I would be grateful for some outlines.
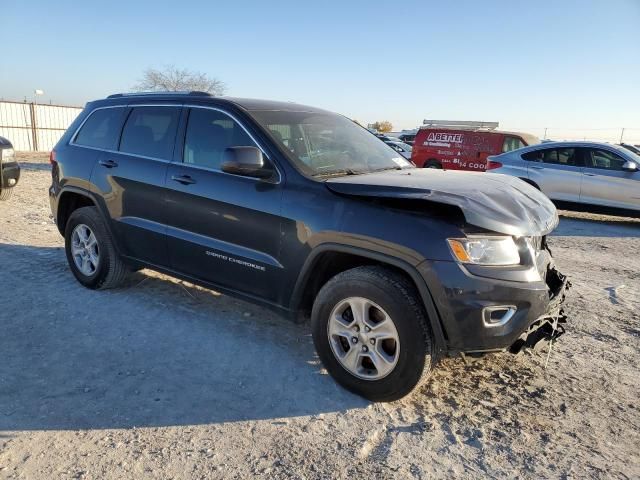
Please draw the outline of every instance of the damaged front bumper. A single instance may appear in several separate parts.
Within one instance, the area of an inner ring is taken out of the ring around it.
[[[571,286],[571,284],[567,277],[559,272],[554,268],[550,268],[547,274],[546,280],[549,287],[549,293],[550,297],[547,311],[533,322],[530,326],[508,349],[511,353],[517,353],[525,349],[536,349],[541,345],[546,344],[556,339],[566,332],[563,324],[566,324],[568,318],[563,307],[566,298],[567,292]]]
[[[567,321],[563,305],[570,284],[566,277],[557,271],[549,254],[546,258],[541,257],[538,271],[544,271],[545,275],[538,275],[534,272],[518,272],[517,280],[506,278],[498,279],[479,275],[483,272],[470,271],[455,262],[433,261],[423,262],[418,268],[430,289],[436,307],[444,336],[445,350],[449,355],[466,354],[478,354],[500,351],[518,351],[537,344],[542,340],[558,336],[563,330],[562,325]],[[538,276],[536,281],[524,281],[525,275]]]

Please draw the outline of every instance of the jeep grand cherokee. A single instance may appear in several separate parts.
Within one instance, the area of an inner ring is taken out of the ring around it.
[[[565,320],[561,307],[567,280],[555,270],[545,237],[559,223],[555,208],[543,194],[518,179],[498,175],[418,169],[357,124],[338,114],[291,103],[213,97],[197,92],[184,93],[118,94],[88,104],[51,153],[52,175],[50,203],[60,233],[64,235],[69,267],[78,281],[90,289],[116,287],[132,269],[149,268],[261,304],[299,319],[310,313],[315,349],[326,368],[341,385],[367,398],[380,401],[396,400],[414,390],[443,355],[518,349],[557,332],[558,322]]]

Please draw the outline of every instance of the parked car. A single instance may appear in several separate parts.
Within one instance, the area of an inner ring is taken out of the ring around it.
[[[413,146],[415,140],[416,134],[417,133],[402,133],[398,135],[398,139],[403,142],[412,146]]]
[[[314,345],[326,369],[343,386],[371,400],[386,401],[400,398],[416,388],[443,355],[521,348],[558,334],[557,322],[566,320],[561,308],[568,282],[556,269],[544,239],[558,224],[557,210],[544,194],[510,177],[419,170],[348,118],[315,108],[288,103],[214,97],[195,92],[190,94],[116,95],[89,103],[53,149],[50,205],[59,230],[64,237],[67,260],[74,277],[90,290],[118,286],[132,269],[146,267],[258,303],[297,319],[310,314]],[[270,368],[256,358],[255,368]]]
[[[398,141],[398,138],[389,136],[384,134],[378,133],[376,133],[375,136],[381,140],[385,142],[396,141]]]
[[[635,210],[640,210],[640,157],[624,147],[605,143],[585,142],[553,142],[521,149],[496,156],[489,157],[488,168],[491,172],[505,174],[521,178],[542,191],[552,200]]]
[[[20,176],[20,167],[16,159],[15,153],[13,146],[9,140],[3,137],[0,137],[0,200],[8,200],[12,195],[13,189],[18,183]]]
[[[402,155],[405,158],[410,160],[412,153],[412,147],[404,142],[396,141],[385,141],[385,143]]]
[[[445,126],[440,126],[436,123],[421,128],[418,132],[413,146],[412,161],[419,167],[442,169],[480,171],[485,171],[488,156],[510,151],[529,145],[539,144],[540,140],[535,136],[524,133],[493,130],[481,126],[473,127],[475,123],[484,125],[489,122],[446,122]],[[464,124],[462,128],[453,128],[446,125],[456,123]]]
[[[629,150],[637,155],[640,155],[640,147],[633,145],[625,143],[622,143],[619,145]]]

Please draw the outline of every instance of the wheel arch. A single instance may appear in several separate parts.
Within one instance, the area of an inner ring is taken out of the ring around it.
[[[56,224],[59,232],[64,236],[67,222],[72,213],[79,208],[87,206],[96,207],[106,226],[114,242],[114,246],[117,252],[120,253],[119,238],[114,234],[109,216],[105,212],[105,208],[103,204],[92,192],[76,187],[67,187],[62,189],[58,197],[56,212]]]
[[[415,267],[400,259],[377,252],[351,246],[335,244],[324,244],[315,248],[307,258],[296,282],[291,299],[290,308],[294,314],[309,312],[317,294],[325,283],[339,273],[359,266],[370,265],[380,265],[400,273],[407,277],[415,287],[425,308],[434,337],[434,345],[436,354],[444,353],[446,349],[446,340],[440,317],[428,286]]]
[[[434,165],[438,166],[435,168],[439,168],[442,169],[442,162],[440,159],[434,158],[433,157],[426,160],[423,165],[423,168],[429,168],[430,165]]]
[[[59,231],[63,236],[64,234],[67,222],[72,213],[79,208],[87,206],[93,206],[97,207],[97,203],[91,193],[78,188],[68,187],[70,188],[63,189],[58,198],[56,213],[56,224]]]
[[[524,177],[517,177],[521,180],[531,185],[536,188],[536,189],[541,190],[538,184],[532,180],[528,178]]]

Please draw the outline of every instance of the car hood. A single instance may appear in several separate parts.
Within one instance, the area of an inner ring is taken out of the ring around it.
[[[416,199],[459,207],[463,214],[467,223],[492,231],[517,236],[541,236],[550,233],[557,225],[559,221],[555,206],[543,193],[520,179],[505,175],[477,172],[459,172],[430,169],[409,169],[407,170],[395,170],[359,175],[353,175],[327,179],[325,185],[332,191],[340,194],[363,197],[401,198]]]

